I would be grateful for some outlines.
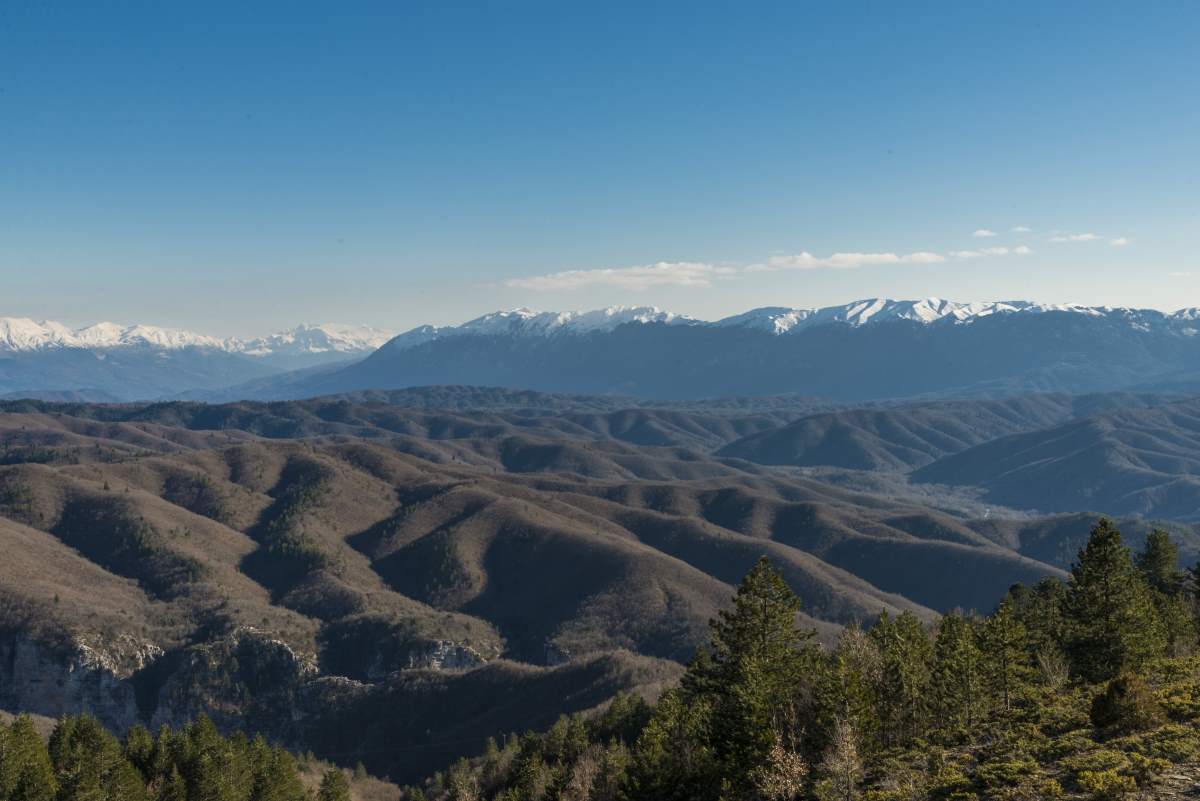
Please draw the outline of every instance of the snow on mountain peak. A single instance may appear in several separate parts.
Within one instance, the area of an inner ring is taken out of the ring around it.
[[[626,323],[681,325],[698,325],[700,321],[651,306],[632,307],[613,306],[602,309],[587,311],[544,312],[523,308],[490,313],[456,326],[419,326],[395,337],[387,346],[390,350],[401,350],[418,346],[432,340],[464,335],[487,336],[547,336],[557,334],[579,334],[609,332]]]
[[[391,338],[392,332],[367,326],[333,324],[303,325],[291,330],[251,340],[232,338],[224,339],[175,329],[143,325],[125,326],[110,322],[102,322],[76,329],[51,321],[36,321],[26,318],[0,318],[0,351],[19,352],[63,348],[99,350],[132,347],[143,347],[164,350],[175,350],[193,347],[257,356],[288,354],[359,353],[374,350]]]
[[[375,350],[393,337],[393,332],[368,326],[327,323],[323,324],[303,324],[289,330],[250,340],[228,340],[228,349],[254,356],[290,354],[354,353]]]

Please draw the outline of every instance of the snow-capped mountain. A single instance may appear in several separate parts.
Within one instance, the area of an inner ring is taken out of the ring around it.
[[[396,337],[388,343],[389,349],[400,350],[421,345],[430,341],[457,336],[484,336],[541,337],[559,334],[580,334],[609,332],[621,325],[632,323],[639,324],[693,325],[704,324],[699,320],[653,307],[636,307],[614,306],[603,309],[588,311],[540,312],[525,308],[490,313],[457,326],[419,326]]]
[[[54,321],[36,321],[26,318],[0,318],[0,394],[29,393],[44,397],[84,390],[95,396],[110,396],[126,399],[155,398],[193,391],[205,392],[293,369],[324,367],[366,356],[391,338],[392,332],[368,327],[332,324],[308,325],[256,339],[220,338],[181,330],[143,325],[122,325],[106,322],[75,329]]]
[[[352,354],[375,350],[395,336],[394,332],[369,326],[328,323],[319,325],[304,324],[290,330],[251,340],[227,340],[229,348],[253,356],[277,355],[283,353],[304,353],[313,354],[336,353]]]
[[[900,320],[929,324],[949,320],[959,324],[968,324],[985,317],[1007,314],[1042,314],[1050,312],[1063,312],[1095,317],[1121,317],[1133,323],[1162,322],[1192,319],[1187,309],[1169,315],[1155,310],[1088,306],[1076,304],[1045,304],[1026,301],[959,302],[936,298],[917,300],[897,300],[874,298],[837,306],[814,308],[767,307],[753,310],[718,321],[714,325],[752,327],[778,334],[826,324],[842,324],[857,326]]]
[[[253,389],[256,397],[298,397],[370,389],[390,389],[429,384],[471,384],[579,393],[616,393],[665,398],[798,393],[848,399],[887,398],[946,393],[1001,394],[1028,391],[1092,392],[1200,386],[1199,314],[1194,308],[1172,313],[1141,309],[1011,301],[965,303],[941,299],[896,300],[879,298],[828,307],[766,307],[710,322],[649,308],[615,308],[590,312],[537,312],[525,309],[489,314],[456,326],[422,326],[399,335],[367,358],[342,368],[282,385],[269,380]]]
[[[202,348],[241,354],[256,358],[287,357],[306,355],[359,355],[373,351],[393,337],[393,332],[368,326],[335,324],[301,325],[293,329],[254,339],[220,338],[176,329],[141,325],[122,326],[108,321],[74,329],[57,322],[7,317],[0,319],[0,351],[23,352],[62,348],[97,350],[139,347],[172,350],[187,348]]]
[[[72,329],[58,322],[5,317],[0,319],[0,351],[18,352],[62,348],[101,349],[140,346],[167,349],[194,347],[226,349],[226,340],[173,329],[139,325],[122,326],[109,322],[103,322],[81,328]]]
[[[1169,313],[1143,309],[1009,301],[966,303],[932,298],[921,300],[869,299],[831,307],[766,307],[710,322],[650,307],[614,307],[593,311],[547,312],[524,309],[495,312],[455,326],[419,326],[392,338],[386,331],[361,326],[309,325],[258,339],[225,339],[164,328],[99,324],[77,329],[52,322],[0,317],[0,392],[101,392],[123,398],[285,398],[430,384],[470,384],[577,393],[617,393],[667,398],[794,393],[858,399],[953,393],[1001,394],[1033,390],[1076,392],[1200,387],[1200,308]]]
[[[389,350],[404,350],[436,340],[459,336],[516,337],[525,338],[569,334],[605,333],[625,324],[660,324],[716,328],[748,328],[775,334],[793,333],[823,325],[837,324],[858,327],[894,321],[909,321],[928,325],[945,321],[966,325],[986,317],[1013,314],[1030,315],[1058,312],[1124,320],[1135,328],[1200,320],[1200,310],[1192,308],[1168,314],[1159,311],[1118,307],[1098,307],[1075,304],[1048,304],[1025,301],[960,302],[943,299],[900,300],[874,298],[828,307],[764,307],[710,322],[652,307],[613,307],[591,311],[544,312],[524,308],[490,313],[456,326],[419,326],[397,336],[386,344]]]

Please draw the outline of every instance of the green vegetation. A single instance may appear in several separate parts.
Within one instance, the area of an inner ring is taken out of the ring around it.
[[[620,697],[601,718],[564,717],[549,731],[490,743],[484,755],[405,791],[406,800],[585,801],[734,801],[880,801],[1172,797],[1181,766],[1200,759],[1200,659],[1193,655],[1197,641],[1195,589],[1179,569],[1170,537],[1156,531],[1136,559],[1108,520],[1095,526],[1066,583],[1050,578],[1031,588],[1015,586],[988,617],[950,613],[931,629],[910,613],[882,617],[867,631],[848,626],[833,649],[822,649],[796,622],[800,603],[765,558],[744,578],[731,607],[711,623],[710,643],[699,651],[680,684],[664,694],[652,712],[628,697]]]
[[[130,730],[122,743],[107,731],[93,717],[67,717],[58,722],[46,744],[28,717],[19,717],[7,728],[0,725],[0,798],[4,801],[307,801],[350,801],[350,783],[341,769],[328,769],[315,794],[307,785],[304,767],[294,756],[258,737],[250,740],[243,736],[222,737],[209,719],[203,717],[181,731],[162,728],[156,736],[140,726]]]

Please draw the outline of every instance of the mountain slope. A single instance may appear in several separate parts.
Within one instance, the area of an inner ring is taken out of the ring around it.
[[[1196,455],[1200,446],[1200,405],[1194,399],[1152,408],[1124,409],[1087,417],[1073,422],[1028,433],[999,438],[929,464],[914,474],[917,481],[976,486],[984,489],[991,500],[1012,506],[1049,511],[1072,511],[1095,508],[1114,514],[1137,514],[1192,521],[1200,519],[1200,462]]]

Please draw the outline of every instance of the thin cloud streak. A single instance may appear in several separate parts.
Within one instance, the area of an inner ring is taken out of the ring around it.
[[[711,287],[714,280],[732,276],[738,272],[737,268],[694,262],[659,262],[654,264],[622,268],[607,268],[588,270],[573,270],[532,277],[510,278],[503,283],[507,287],[537,291],[558,291],[600,286],[607,286],[630,290],[643,290],[657,286]]]
[[[764,262],[741,266],[717,265],[700,262],[661,262],[633,267],[562,271],[538,276],[516,277],[502,281],[505,287],[535,291],[565,291],[595,287],[614,287],[627,290],[641,290],[664,286],[711,288],[716,281],[736,279],[740,274],[800,270],[853,270],[861,267],[895,265],[928,265],[944,263],[952,259],[959,260],[1008,255],[1026,255],[1033,252],[1027,245],[1013,247],[999,246],[942,253],[931,251],[917,251],[909,253],[881,252],[838,252],[822,257],[803,251],[793,254],[772,256]]]
[[[938,253],[926,251],[921,251],[908,254],[898,254],[890,252],[839,252],[823,258],[815,256],[806,251],[795,254],[771,257],[764,264],[754,264],[745,268],[747,272],[762,272],[786,270],[853,269],[863,266],[899,264],[932,264],[946,261],[946,257]]]

